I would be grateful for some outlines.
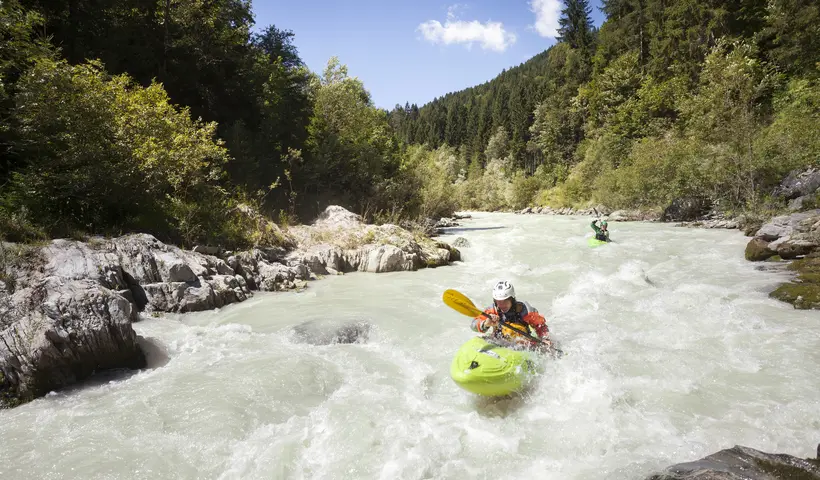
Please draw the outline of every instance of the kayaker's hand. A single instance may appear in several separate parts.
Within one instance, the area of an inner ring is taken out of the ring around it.
[[[485,329],[488,328],[493,327],[497,327],[499,323],[499,318],[498,316],[494,314],[490,314],[489,316],[490,317],[485,320],[484,325]]]

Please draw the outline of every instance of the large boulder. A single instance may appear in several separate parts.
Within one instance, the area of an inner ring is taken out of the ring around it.
[[[12,309],[4,311],[0,323],[0,406],[12,406],[46,394],[51,391],[85,379],[96,371],[115,368],[142,368],[145,364],[145,358],[137,343],[137,337],[130,323],[136,320],[136,310],[128,299],[93,280],[68,280],[56,277],[49,277],[13,292]]]
[[[650,476],[647,480],[781,480],[785,479],[804,480],[820,480],[820,459],[804,459],[784,454],[771,454],[743,446],[736,446],[718,452],[696,461],[673,465],[667,468],[661,473]]]
[[[807,233],[811,231],[816,219],[820,219],[820,208],[814,210],[775,217],[765,224],[755,233],[755,237],[758,237],[768,241],[773,241],[786,236],[793,236],[794,234]]]
[[[706,199],[698,197],[682,197],[674,200],[664,211],[661,217],[661,221],[666,222],[670,222],[693,221],[707,214],[711,206],[711,202]]]
[[[754,238],[746,245],[745,256],[746,260],[753,261],[763,261],[777,254],[776,252],[769,248],[769,242],[761,238]]]
[[[28,400],[86,378],[96,371],[114,368],[141,368],[146,363],[130,323],[138,320],[138,311],[182,312],[212,309],[243,300],[250,294],[246,281],[226,263],[218,258],[165,245],[150,235],[129,235],[112,239],[93,238],[86,242],[55,240],[41,247],[4,244],[0,246],[0,285],[0,401],[9,405]]]
[[[806,169],[800,169],[792,171],[789,174],[774,191],[774,195],[782,198],[786,200],[791,200],[803,196],[807,196],[815,193],[820,187],[820,170],[814,167]]]

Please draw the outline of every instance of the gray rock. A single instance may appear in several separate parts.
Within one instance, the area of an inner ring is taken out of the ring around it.
[[[209,246],[197,245],[191,250],[194,252],[203,254],[208,255],[217,256],[221,254],[223,248],[216,246]]]
[[[777,253],[770,248],[769,244],[770,243],[761,238],[754,238],[746,245],[745,256],[746,260],[753,261],[763,261],[773,256]]]
[[[368,339],[371,329],[371,324],[364,322],[354,322],[337,326],[327,326],[315,321],[308,321],[294,327],[294,332],[297,342],[315,345],[366,343]]]
[[[30,400],[89,377],[96,371],[114,368],[143,368],[145,359],[137,343],[137,337],[130,324],[136,319],[136,311],[126,298],[92,280],[68,280],[55,277],[49,277],[14,293],[16,308],[14,321],[0,332],[0,403],[9,406]]]
[[[325,228],[355,228],[363,225],[361,216],[353,213],[340,206],[332,205],[326,208],[318,217],[313,226]]]
[[[774,195],[789,200],[812,194],[820,188],[820,171],[816,168],[812,167],[804,170],[797,169],[789,173],[789,174],[774,191]]]
[[[647,480],[741,480],[820,479],[820,464],[816,461],[799,458],[784,454],[769,454],[750,448],[742,446],[736,446],[730,449],[722,450],[697,461],[678,464],[668,467],[661,473],[650,476]]]
[[[755,236],[768,241],[773,241],[786,236],[791,236],[795,233],[808,233],[817,219],[820,219],[820,210],[814,210],[775,217],[765,224],[756,232]]]
[[[695,197],[682,197],[674,200],[664,211],[661,217],[661,221],[668,222],[693,221],[705,215],[709,210],[711,203],[707,199]]]
[[[469,241],[465,238],[462,237],[458,237],[453,241],[452,246],[458,248],[469,248],[471,245]]]
[[[358,267],[358,271],[362,271],[375,273],[413,270],[413,262],[401,249],[393,245],[381,245],[369,251],[366,257]]]

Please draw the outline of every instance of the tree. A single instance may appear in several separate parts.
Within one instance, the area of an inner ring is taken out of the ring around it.
[[[590,54],[594,38],[593,34],[594,28],[590,17],[591,9],[588,4],[588,0],[564,0],[564,7],[559,18],[558,41],[565,42],[569,44],[572,48],[581,50],[585,56]]]

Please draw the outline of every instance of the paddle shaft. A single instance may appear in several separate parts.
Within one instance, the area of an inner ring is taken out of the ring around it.
[[[551,345],[541,339],[530,334],[522,330],[520,330],[513,325],[508,322],[504,321],[499,317],[498,320],[499,325],[502,325],[532,340],[546,345],[551,346]],[[482,315],[488,318],[491,318],[491,316],[485,312],[481,312]]]

